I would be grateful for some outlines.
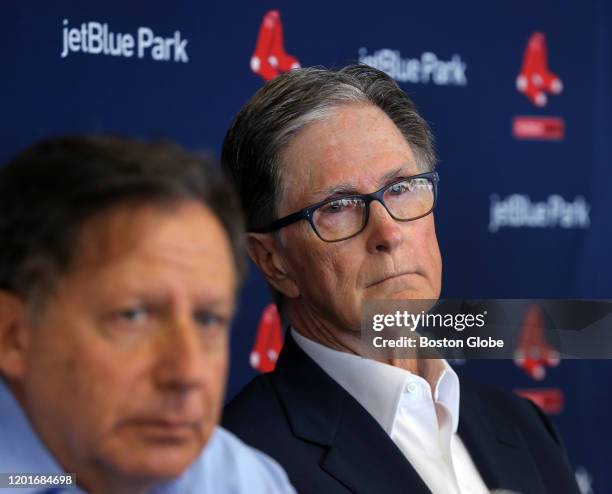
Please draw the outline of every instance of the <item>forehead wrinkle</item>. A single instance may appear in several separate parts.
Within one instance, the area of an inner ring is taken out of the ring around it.
[[[156,246],[148,244],[146,236],[149,226],[138,225],[130,225],[131,218],[122,218],[126,223],[126,228],[121,229],[120,234],[116,234],[117,224],[109,224],[97,229],[91,229],[83,234],[81,238],[82,247],[78,252],[73,265],[74,270],[111,266],[120,266],[122,262],[135,255],[139,255],[141,263],[147,263],[156,259],[185,268],[190,268],[190,262],[194,257],[209,254],[210,246],[199,243],[177,243],[171,238],[156,239]],[[117,221],[117,217],[112,219]]]
[[[311,191],[316,196],[322,195],[323,196],[327,196],[340,193],[344,194],[348,194],[359,193],[358,189],[356,185],[350,182],[345,182],[338,184],[327,187],[321,188],[316,188]]]
[[[378,185],[382,186],[388,181],[399,177],[403,175],[407,175],[411,173],[410,170],[410,164],[405,164],[401,166],[384,174],[379,180]]]
[[[206,262],[209,258],[229,255],[229,242],[220,222],[206,207],[193,203],[180,206],[170,210],[153,206],[142,206],[136,209],[126,208],[119,208],[84,224],[79,234],[75,258],[69,272],[89,276],[98,273],[114,274],[121,273],[125,276],[124,270],[132,266],[150,266],[145,272],[171,269],[187,278],[198,277],[200,272],[206,272],[210,275],[217,273],[223,264]],[[194,228],[207,230],[207,238],[197,235],[190,235]],[[194,208],[204,215],[184,216]]]
[[[315,196],[322,196],[326,197],[338,194],[358,194],[369,193],[366,191],[362,191],[354,182],[347,181],[327,187],[313,189],[312,192]],[[376,182],[378,187],[383,187],[385,183],[402,175],[409,175],[409,165],[403,165],[384,174]]]
[[[145,286],[142,292],[143,299],[150,295],[156,295],[176,306],[191,306],[196,309],[203,307],[215,309],[233,308],[233,298],[225,296],[223,293],[219,293],[214,287],[208,286],[204,287],[200,286],[189,286],[175,280],[174,282],[161,283],[157,293],[151,291],[151,286]]]

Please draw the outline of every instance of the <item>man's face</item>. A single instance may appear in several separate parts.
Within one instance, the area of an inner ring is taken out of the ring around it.
[[[18,395],[39,434],[55,456],[68,471],[86,472],[80,480],[107,478],[119,480],[157,480],[178,476],[200,453],[219,418],[226,378],[229,324],[234,305],[235,275],[229,242],[218,220],[209,210],[196,203],[186,202],[174,208],[145,207],[117,209],[86,224],[81,233],[74,267],[61,278],[41,313],[31,317],[24,377],[20,380]]]
[[[368,224],[364,231],[352,238],[334,243],[326,243],[318,238],[306,220],[280,230],[280,251],[290,274],[299,289],[300,298],[293,302],[310,315],[344,329],[358,329],[363,302],[370,299],[435,299],[439,298],[441,279],[441,261],[432,214],[414,221],[400,222],[393,220],[379,202],[371,202]],[[279,217],[326,199],[353,193],[371,193],[396,179],[420,173],[411,149],[393,122],[379,109],[370,105],[349,105],[337,109],[329,118],[306,127],[289,144],[282,155],[283,168],[281,173],[283,186],[279,206]]]

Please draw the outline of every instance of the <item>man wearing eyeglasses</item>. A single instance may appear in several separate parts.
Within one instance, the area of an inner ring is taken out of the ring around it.
[[[222,161],[238,186],[247,218],[249,254],[271,287],[289,330],[274,372],[255,378],[225,409],[223,424],[247,442],[270,454],[282,464],[299,493],[484,493],[501,487],[523,493],[578,493],[564,450],[548,421],[531,403],[507,393],[461,380],[444,360],[376,360],[365,358],[359,330],[364,303],[371,300],[437,300],[441,289],[441,258],[436,236],[433,213],[439,184],[431,133],[411,101],[386,74],[364,65],[352,65],[340,70],[298,69],[275,78],[256,93],[235,118],[224,141]]]

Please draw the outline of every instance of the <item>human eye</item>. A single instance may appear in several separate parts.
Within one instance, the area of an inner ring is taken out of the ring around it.
[[[133,306],[120,309],[116,313],[116,318],[125,322],[135,324],[139,323],[144,322],[149,315],[148,309],[142,306]]]
[[[116,337],[130,335],[139,335],[147,333],[158,324],[158,319],[153,308],[145,305],[136,304],[120,307],[109,312],[105,318],[104,327],[108,334]]]
[[[206,309],[195,311],[194,318],[199,327],[208,329],[213,328],[223,328],[227,326],[229,321],[228,317],[218,311]]]
[[[387,193],[391,195],[398,196],[403,194],[412,190],[412,181],[408,181],[404,181],[393,184],[387,189]]]
[[[354,196],[353,198],[349,197],[350,198],[341,198],[330,202],[322,206],[320,212],[324,214],[336,214],[349,211],[361,207],[362,200]]]

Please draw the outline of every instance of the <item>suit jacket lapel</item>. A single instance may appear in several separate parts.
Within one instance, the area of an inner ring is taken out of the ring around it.
[[[408,461],[386,433],[361,405],[349,396],[345,404],[347,411],[341,416],[332,445],[322,465],[324,469],[356,493],[377,493],[401,494],[414,493],[424,494],[430,491]]]
[[[509,420],[507,416],[501,414],[491,407],[484,412],[485,405],[466,382],[462,380],[461,385],[460,416],[458,433],[470,454],[488,489],[503,488],[526,494],[545,492],[545,488],[520,432]]]
[[[321,465],[323,469],[355,493],[426,494],[429,490],[401,452],[375,420],[354,398],[332,379],[309,357],[299,347],[288,332],[273,378],[279,396],[284,405],[293,433],[299,438],[320,444],[329,449]]]

